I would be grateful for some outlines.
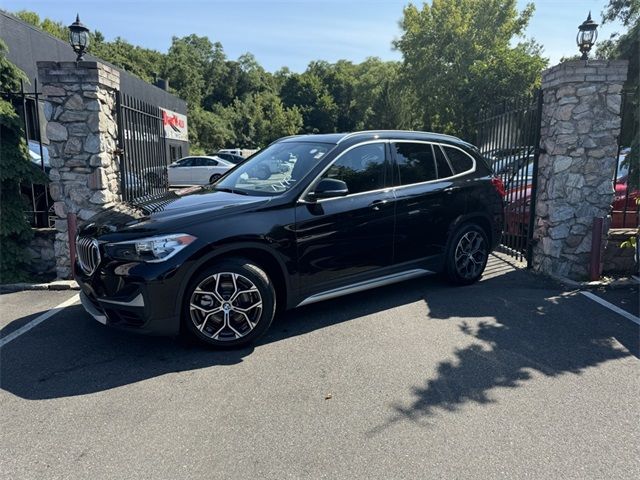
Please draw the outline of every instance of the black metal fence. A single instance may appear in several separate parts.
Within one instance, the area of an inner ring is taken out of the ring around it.
[[[50,168],[48,148],[42,143],[44,139],[41,130],[42,123],[40,97],[37,79],[34,79],[32,92],[25,89],[24,81],[20,80],[20,91],[1,91],[0,95],[7,101],[11,103],[22,120],[25,139],[28,147],[29,159],[33,167],[40,169],[48,176]],[[25,213],[32,227],[41,228],[51,227],[53,223],[53,216],[51,209],[53,203],[49,194],[47,183],[28,183],[19,185],[25,206]]]
[[[121,188],[123,200],[130,201],[158,195],[168,191],[167,159],[162,112],[160,108],[119,92],[117,97],[118,139],[120,156]]]
[[[540,127],[542,103],[542,94],[539,90],[533,97],[522,98],[506,101],[491,107],[480,114],[477,124],[477,135],[476,144],[505,185],[505,220],[501,249],[508,254],[531,265],[533,224],[535,213],[535,204],[540,136]]]
[[[640,145],[635,146],[636,151],[632,152],[633,137],[638,135],[639,126],[637,98],[632,91],[624,91],[622,95],[621,110],[621,131],[618,143],[618,152],[614,180],[614,200],[612,206],[611,228],[633,228],[638,227],[638,221],[640,205],[638,202],[640,198],[639,186],[640,166],[640,152],[637,151]]]

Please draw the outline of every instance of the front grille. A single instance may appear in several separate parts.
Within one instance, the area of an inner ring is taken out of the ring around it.
[[[76,251],[78,262],[82,270],[85,274],[90,275],[94,273],[100,263],[101,259],[97,240],[87,237],[78,237],[76,241]]]

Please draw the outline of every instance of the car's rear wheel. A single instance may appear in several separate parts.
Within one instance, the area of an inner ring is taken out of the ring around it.
[[[447,249],[446,265],[445,272],[448,279],[453,283],[461,285],[466,285],[471,284],[479,280],[483,273],[487,263],[489,251],[489,244],[487,236],[483,228],[478,225],[473,223],[462,225],[453,235]]]
[[[248,260],[236,258],[222,261],[205,270],[194,279],[187,290],[184,303],[184,320],[188,331],[199,340],[215,347],[237,347],[250,344],[266,332],[275,316],[276,297],[273,285],[266,273]]]
[[[209,182],[211,184],[215,183],[221,176],[220,174],[215,174],[210,177]]]

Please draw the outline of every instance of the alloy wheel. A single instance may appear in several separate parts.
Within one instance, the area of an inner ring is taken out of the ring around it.
[[[487,257],[487,250],[484,238],[478,231],[469,231],[461,237],[456,247],[455,254],[455,266],[458,273],[463,279],[473,279],[477,277],[482,273]]]
[[[230,272],[220,272],[206,278],[198,284],[191,296],[189,308],[191,320],[197,329],[204,335],[214,340],[223,341],[232,341],[245,337],[257,326],[262,314],[262,297],[256,285],[249,279],[241,274]]]

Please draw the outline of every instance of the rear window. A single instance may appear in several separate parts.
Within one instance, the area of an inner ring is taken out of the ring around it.
[[[451,167],[440,146],[434,145],[433,147],[435,152],[435,156],[438,173],[438,178],[446,178],[452,176],[453,174]]]
[[[431,145],[424,143],[396,143],[395,146],[399,175],[400,185],[408,185],[437,179],[437,175],[436,166]]]
[[[449,161],[453,168],[455,174],[465,173],[473,168],[474,162],[472,158],[461,150],[451,147],[443,146],[444,151],[448,157]]]

